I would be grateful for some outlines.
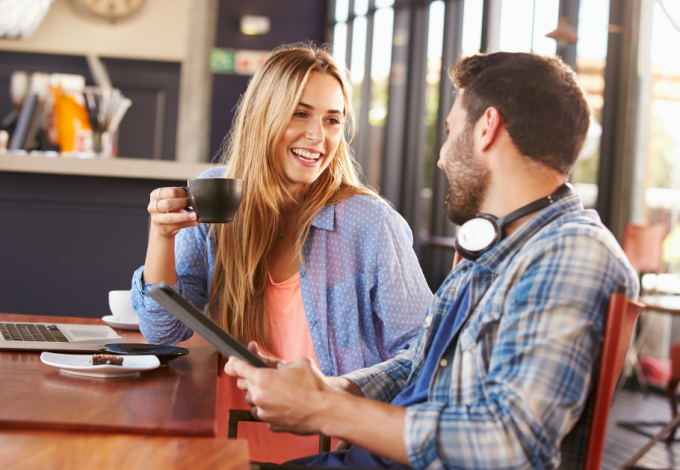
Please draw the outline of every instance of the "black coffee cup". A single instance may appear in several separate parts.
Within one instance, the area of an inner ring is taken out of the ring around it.
[[[185,210],[197,212],[198,217],[198,221],[202,223],[228,223],[233,221],[233,218],[241,202],[243,190],[243,181],[238,179],[220,178],[196,178],[188,181],[188,196],[191,207]]]

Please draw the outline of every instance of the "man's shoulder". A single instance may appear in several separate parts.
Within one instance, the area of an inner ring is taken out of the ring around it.
[[[613,235],[604,225],[595,211],[591,210],[577,210],[568,212],[554,220],[538,232],[531,243],[531,245],[539,244],[552,244],[559,240],[565,239],[587,245],[600,246],[608,251],[618,259],[627,259],[622,249]]]
[[[532,265],[540,273],[542,278],[553,276],[559,278],[579,279],[581,283],[593,282],[608,286],[611,281],[626,286],[629,290],[631,298],[637,297],[637,275],[613,234],[603,225],[595,211],[587,210],[569,211],[553,220],[536,233],[533,237],[524,244],[506,266],[510,272],[530,270]]]

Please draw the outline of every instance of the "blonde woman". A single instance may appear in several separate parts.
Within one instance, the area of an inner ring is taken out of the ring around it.
[[[303,356],[312,357],[325,375],[341,375],[391,358],[407,347],[418,331],[431,294],[412,249],[412,234],[406,222],[372,190],[360,183],[348,145],[352,127],[351,89],[344,70],[324,48],[303,44],[278,48],[257,71],[240,103],[223,157],[224,166],[205,172],[202,176],[244,179],[244,197],[232,224],[198,224],[193,213],[182,211],[189,204],[182,188],[155,188],[148,207],[152,222],[145,265],[135,272],[132,284],[132,303],[140,318],[141,331],[150,343],[174,344],[187,339],[194,333],[144,294],[149,288],[163,280],[200,309],[206,309],[213,319],[243,343],[256,342],[262,352],[289,362]],[[239,437],[249,438],[252,460],[279,462],[315,452],[313,439],[304,445],[297,443],[300,438],[292,435],[264,436],[266,425],[250,423],[239,428]],[[247,409],[242,393],[224,376],[220,381],[218,412],[233,408]]]

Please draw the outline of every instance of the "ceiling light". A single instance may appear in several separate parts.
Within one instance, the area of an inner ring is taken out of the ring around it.
[[[240,24],[240,28],[242,33],[246,35],[264,35],[268,33],[270,29],[270,21],[268,17],[264,16],[245,15],[241,17]]]
[[[569,17],[561,17],[559,21],[558,27],[553,31],[547,34],[545,36],[556,40],[557,44],[562,47],[563,47],[570,43],[576,43],[578,39],[577,33],[574,27],[569,24]]]

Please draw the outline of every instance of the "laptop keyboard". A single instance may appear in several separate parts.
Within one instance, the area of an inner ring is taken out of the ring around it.
[[[70,342],[55,325],[30,324],[16,323],[0,323],[0,333],[6,341],[30,341],[53,342]]]

